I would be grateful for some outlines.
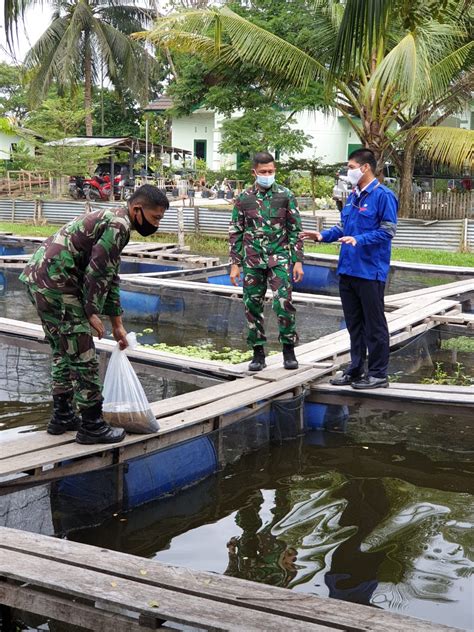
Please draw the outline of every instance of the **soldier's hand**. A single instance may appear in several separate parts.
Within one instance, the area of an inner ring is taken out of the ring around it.
[[[301,262],[296,262],[293,267],[293,281],[297,283],[301,281],[303,279],[304,273],[303,266]]]
[[[322,241],[322,237],[320,232],[313,230],[304,230],[299,235],[301,239],[305,240],[310,239],[318,242]]]
[[[98,338],[101,339],[105,333],[105,328],[103,323],[99,316],[96,314],[92,314],[88,319],[89,323],[92,328],[96,333]]]
[[[344,236],[339,239],[338,238],[338,242],[345,244],[348,244],[356,247],[357,241],[354,237],[350,236]]]
[[[232,284],[232,285],[237,286],[239,285],[240,279],[240,266],[235,264],[231,264],[230,275],[230,280]]]
[[[126,338],[127,334],[125,328],[121,325],[112,328],[112,333],[114,338],[119,344],[120,349],[123,350],[129,346]]]

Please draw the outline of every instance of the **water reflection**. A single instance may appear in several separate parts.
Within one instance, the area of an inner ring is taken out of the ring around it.
[[[127,513],[108,508],[92,528],[84,523],[85,504],[74,507],[72,500],[53,493],[51,500],[56,532],[77,540],[200,569],[204,569],[320,595],[397,610],[416,616],[463,627],[472,624],[469,584],[472,567],[473,477],[466,464],[456,460],[456,453],[452,453],[449,461],[435,461],[400,444],[360,442],[353,430],[355,418],[352,409],[346,433],[313,432],[306,436],[265,447],[227,466],[224,470],[176,496],[150,502]],[[447,421],[441,416],[424,420],[420,415],[417,423],[436,426]],[[326,444],[314,439],[322,434],[331,437]],[[402,414],[395,414],[390,417],[394,428]],[[93,487],[106,490],[97,479]],[[462,439],[457,443],[462,451]]]

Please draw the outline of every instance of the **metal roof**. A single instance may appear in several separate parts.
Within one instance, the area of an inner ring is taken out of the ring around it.
[[[168,110],[172,108],[174,104],[171,98],[167,96],[162,96],[156,100],[149,103],[144,109],[144,111],[164,111]]]
[[[49,142],[45,145],[57,146],[61,145],[91,147],[109,147],[125,151],[132,151],[138,147],[141,154],[146,152],[146,144],[144,140],[130,137],[115,138],[113,137],[70,137]],[[151,147],[160,153],[179,153],[187,155],[192,155],[192,151],[165,145],[153,143],[153,145],[149,140],[148,145],[149,151]]]

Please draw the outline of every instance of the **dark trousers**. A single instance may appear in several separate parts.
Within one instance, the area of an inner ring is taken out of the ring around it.
[[[351,365],[347,372],[354,376],[358,376],[364,372],[365,361],[368,354],[368,375],[373,377],[382,378],[387,376],[389,357],[389,333],[384,311],[384,296],[385,282],[346,275],[341,275],[339,285],[340,295],[347,328],[349,332],[351,344]]]

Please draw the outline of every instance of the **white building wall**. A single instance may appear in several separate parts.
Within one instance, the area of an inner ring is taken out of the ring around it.
[[[172,145],[175,147],[188,150],[194,152],[194,140],[207,140],[207,152],[206,161],[209,169],[213,169],[214,123],[215,113],[203,110],[198,110],[188,117],[173,118],[172,123]]]
[[[310,137],[311,146],[306,147],[297,157],[300,158],[319,158],[324,164],[332,164],[346,161],[347,155],[348,145],[361,142],[345,119],[335,114],[326,114],[319,111],[303,111],[294,116],[295,122],[290,126],[294,129],[301,129],[306,135]]]
[[[20,137],[2,132],[0,132],[0,160],[9,160],[11,152],[11,145],[20,142]]]
[[[310,137],[311,145],[294,157],[303,158],[319,158],[324,164],[332,164],[346,161],[350,144],[358,144],[360,140],[344,118],[333,114],[305,111],[295,115],[295,123],[291,126],[301,129]],[[190,116],[172,119],[172,142],[173,146],[194,151],[194,140],[207,140],[207,162],[208,168],[217,171],[222,168],[231,169],[236,167],[237,158],[236,154],[222,154],[218,151],[221,140],[221,126],[226,117],[220,114],[204,110],[198,110]],[[241,112],[234,112],[232,118],[240,116]],[[289,157],[283,154],[283,158]]]

